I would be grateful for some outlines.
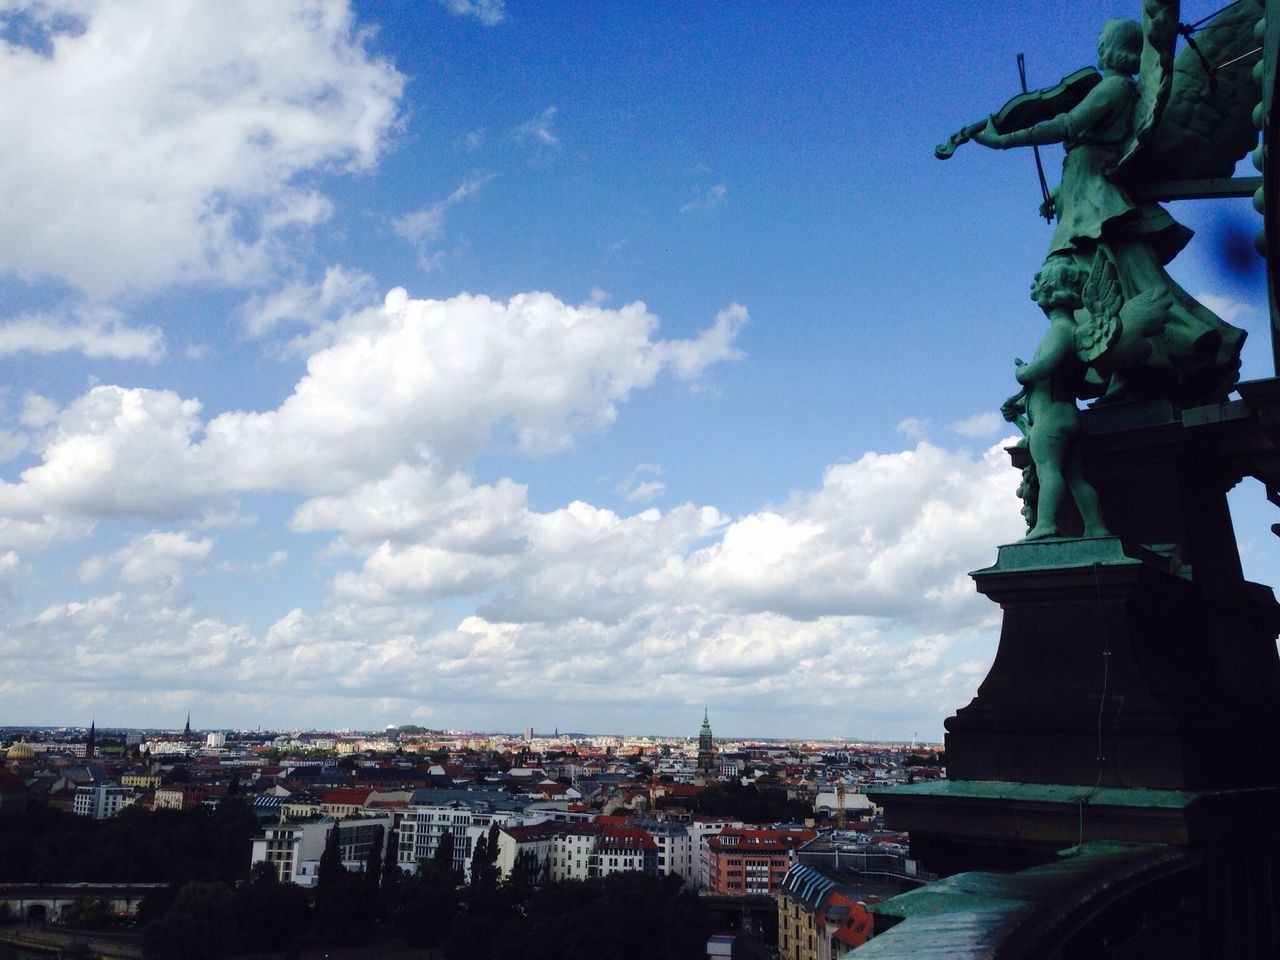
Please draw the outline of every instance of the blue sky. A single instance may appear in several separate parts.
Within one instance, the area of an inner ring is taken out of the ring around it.
[[[1035,349],[1043,319],[1025,292],[1048,242],[1031,155],[967,147],[943,165],[931,147],[1017,92],[1016,54],[1024,51],[1033,87],[1090,63],[1100,22],[1136,13],[1136,3],[1059,4],[535,4],[509,0],[168,4],[22,1],[0,4],[0,119],[7,133],[0,155],[0,579],[0,723],[179,724],[189,708],[197,725],[377,727],[392,721],[475,728],[692,733],[708,705],[719,735],[940,738],[942,719],[971,697],[993,654],[999,619],[965,577],[1022,530],[997,407],[1013,389],[1012,358]],[[1261,266],[1229,267],[1217,251],[1259,226],[1247,200],[1172,208],[1200,236],[1173,266],[1176,279],[1250,333],[1244,376],[1270,373]],[[1275,580],[1270,509],[1250,484],[1234,494],[1239,538],[1253,579]],[[1184,3],[1184,20],[1210,13],[1213,5]],[[1046,149],[1053,181],[1062,151]]]

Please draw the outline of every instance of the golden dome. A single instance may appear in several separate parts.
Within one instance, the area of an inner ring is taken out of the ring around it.
[[[34,749],[24,741],[20,741],[11,745],[6,752],[6,761],[10,762],[27,760],[32,759],[35,755]]]

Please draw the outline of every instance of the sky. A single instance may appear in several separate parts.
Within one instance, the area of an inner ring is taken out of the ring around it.
[[[457,729],[695,734],[706,707],[718,736],[941,740],[943,719],[972,697],[995,652],[1000,614],[966,576],[1024,533],[999,405],[1015,388],[1012,359],[1033,352],[1045,320],[1026,293],[1048,243],[1032,156],[968,146],[940,164],[931,148],[1019,92],[1015,55],[1023,51],[1033,88],[1093,62],[1096,30],[1107,17],[1137,15],[1138,4],[541,3],[524,0],[217,0],[0,0],[0,569],[0,724],[73,724],[222,727],[375,729],[394,722]],[[1199,235],[1170,269],[1183,286],[1248,332],[1243,377],[1271,375],[1261,262],[1222,254],[1261,226],[1247,199],[1170,206]],[[1278,553],[1261,487],[1249,480],[1231,495],[1247,575],[1273,583]],[[1184,2],[1184,20],[1211,13],[1214,4]],[[1062,150],[1043,151],[1052,182]]]

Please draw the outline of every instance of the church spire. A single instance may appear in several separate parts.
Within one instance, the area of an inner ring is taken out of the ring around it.
[[[96,717],[91,720],[91,726],[87,736],[86,749],[86,759],[93,759],[95,755],[96,743]]]
[[[191,737],[190,711],[188,713],[184,730],[184,737]]]

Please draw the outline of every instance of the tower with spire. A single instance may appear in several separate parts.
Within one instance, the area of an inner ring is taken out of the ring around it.
[[[698,759],[697,764],[699,773],[705,778],[709,778],[713,775],[715,768],[715,745],[707,711],[704,706],[704,718],[700,729],[698,744]]]
[[[184,728],[183,737],[186,739],[190,739],[191,735],[190,712],[188,712],[186,723]]]
[[[87,736],[85,757],[92,760],[95,756],[96,746],[96,717],[91,720],[91,726]]]

